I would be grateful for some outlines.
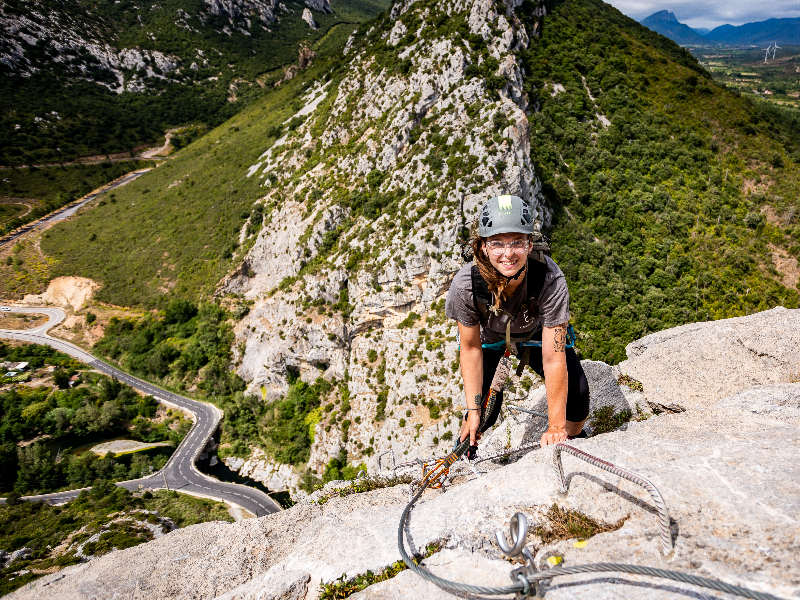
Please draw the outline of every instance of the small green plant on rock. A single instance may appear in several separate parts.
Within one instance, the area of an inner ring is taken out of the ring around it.
[[[347,580],[344,574],[334,582],[321,584],[319,600],[337,600],[346,598],[355,593],[360,591],[373,584],[391,579],[408,568],[403,561],[398,561],[375,574],[370,571]],[[417,565],[422,560],[431,556],[437,552],[443,547],[443,543],[435,543],[427,546],[424,555],[413,559]]]
[[[629,410],[623,410],[614,414],[614,406],[604,406],[594,411],[590,423],[593,428],[593,435],[611,432],[617,429],[629,421],[633,418],[633,413]]]
[[[631,390],[636,391],[643,392],[643,384],[639,381],[634,379],[628,375],[623,374],[618,377],[617,383],[620,385],[624,385],[628,386]]]

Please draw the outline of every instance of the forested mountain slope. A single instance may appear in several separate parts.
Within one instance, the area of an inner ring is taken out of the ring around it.
[[[271,86],[284,75],[282,68],[297,60],[302,45],[323,53],[343,41],[357,23],[374,16],[387,5],[381,0],[341,0],[333,11],[327,0],[302,1],[244,0],[237,2],[190,0],[96,2],[91,0],[64,3],[51,0],[9,1],[0,4],[0,148],[0,163],[9,164],[65,160],[88,154],[123,152],[163,134],[164,128],[193,122],[215,126],[232,116],[266,85]],[[310,9],[319,28],[313,30],[301,15]]]
[[[443,316],[443,299],[453,273],[460,267],[459,244],[483,199],[502,191],[527,198],[553,238],[554,256],[567,276],[582,356],[618,363],[628,341],[665,327],[783,305],[797,307],[798,209],[798,122],[756,107],[716,85],[690,54],[597,0],[510,4],[481,0],[436,2],[401,3],[360,29],[339,61],[315,67],[116,194],[117,200],[53,229],[41,247],[58,261],[52,274],[83,275],[103,283],[102,300],[159,307],[171,296],[222,298],[238,311],[234,363],[249,388],[224,400],[229,420],[225,435],[258,442],[280,460],[320,470],[345,447],[348,461],[373,461],[386,448],[422,457],[451,438],[460,399],[454,332]],[[322,374],[339,384],[298,387]]]

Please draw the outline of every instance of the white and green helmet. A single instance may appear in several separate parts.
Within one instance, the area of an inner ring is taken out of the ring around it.
[[[478,232],[479,236],[484,238],[503,233],[513,233],[534,234],[534,220],[532,212],[529,206],[522,198],[512,195],[503,195],[491,198],[484,204],[480,215]]]

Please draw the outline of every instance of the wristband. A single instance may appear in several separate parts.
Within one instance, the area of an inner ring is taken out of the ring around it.
[[[482,410],[479,408],[467,408],[465,410],[469,411],[478,410]]]

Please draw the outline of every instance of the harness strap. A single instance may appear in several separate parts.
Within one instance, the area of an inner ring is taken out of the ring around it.
[[[525,367],[530,365],[530,346],[524,346],[519,362],[518,366],[515,373],[517,377],[521,376]]]

